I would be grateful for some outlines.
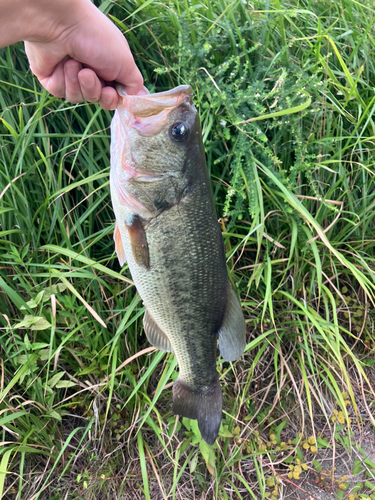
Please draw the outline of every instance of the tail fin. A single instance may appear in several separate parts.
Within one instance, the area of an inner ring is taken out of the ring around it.
[[[184,417],[197,420],[199,429],[204,440],[210,445],[214,443],[218,435],[222,414],[222,393],[218,376],[211,386],[204,391],[193,390],[178,378],[173,387],[173,413]]]

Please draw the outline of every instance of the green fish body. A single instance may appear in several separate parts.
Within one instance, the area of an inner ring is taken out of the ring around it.
[[[133,279],[145,306],[144,329],[148,339],[157,348],[163,351],[174,351],[179,365],[179,376],[173,387],[173,410],[175,414],[197,420],[203,438],[209,444],[213,444],[218,434],[222,411],[222,395],[216,365],[217,338],[223,360],[233,361],[242,355],[245,345],[245,323],[239,302],[233,291],[227,275],[225,256],[221,232],[217,220],[205,160],[198,115],[193,103],[190,86],[181,86],[166,92],[142,96],[122,96],[112,122],[111,163],[111,196],[116,217],[115,242],[117,254],[121,264],[127,260]]]

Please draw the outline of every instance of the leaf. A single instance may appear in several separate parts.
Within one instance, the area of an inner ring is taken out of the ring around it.
[[[368,458],[364,458],[363,463],[367,465],[367,467],[371,469],[375,469],[375,465],[373,461],[372,460]]]
[[[15,359],[16,363],[20,365],[25,365],[26,362],[27,364],[28,356],[25,354],[21,354],[23,355],[18,355]]]
[[[322,466],[321,465],[318,461],[314,459],[313,462],[314,467],[318,472],[322,470]]]
[[[215,465],[216,457],[213,448],[210,446],[202,439],[199,444],[199,447],[203,457],[206,463],[207,468],[211,475],[215,476]]]
[[[45,391],[49,393],[47,394],[54,395],[55,393],[52,388],[47,385],[45,385],[44,388]]]
[[[13,447],[5,452],[2,458],[0,465],[0,498],[3,498],[3,493],[5,478],[7,471],[8,462],[11,454],[13,450]]]
[[[106,324],[101,318],[98,314],[88,303],[73,285],[65,278],[61,276],[60,277],[61,281],[66,284],[67,288],[78,298],[87,309],[94,318],[105,328],[107,328]],[[51,271],[56,274],[59,274],[56,270],[52,268]]]
[[[200,443],[202,439],[201,434],[199,430],[198,424],[196,420],[192,420],[191,423],[191,430],[193,433],[192,444],[196,444]]]
[[[50,417],[60,421],[62,420],[61,416],[58,412],[54,410],[50,410],[46,415],[48,417]]]
[[[191,438],[189,437],[183,441],[181,445],[178,449],[180,454],[180,456],[185,452],[190,445],[191,443]]]
[[[0,426],[4,425],[11,421],[15,420],[20,417],[27,414],[26,412],[16,412],[11,414],[10,414],[2,418],[0,418]]]
[[[303,460],[303,454],[300,447],[297,447],[296,452],[296,458],[299,458],[302,462]]]
[[[43,303],[49,300],[52,294],[57,295],[60,293],[61,293],[67,289],[67,287],[66,285],[62,283],[58,283],[58,284],[50,286],[43,291],[44,294],[43,299]]]
[[[318,448],[331,448],[331,446],[326,439],[318,436],[317,438],[317,442]]]
[[[77,385],[76,383],[70,380],[61,380],[56,384],[56,388],[67,388],[72,387]]]
[[[30,244],[27,244],[23,249],[21,253],[21,259],[24,260],[29,251]]]
[[[43,317],[39,317],[37,322],[36,322],[31,326],[31,330],[34,331],[45,330],[51,327],[51,323],[45,318]]]
[[[185,426],[188,431],[191,431],[191,422],[193,422],[189,419],[185,417],[183,417],[182,422],[184,426]]]
[[[18,309],[22,309],[20,308],[23,307],[31,312],[31,311],[22,297],[14,291],[11,287],[6,284],[4,280],[0,277],[0,287],[4,290],[6,295],[15,305]]]
[[[274,433],[276,434],[276,440],[279,444],[281,440],[281,438],[280,436],[283,429],[286,426],[287,422],[288,421],[283,421],[274,429]]]
[[[98,366],[94,363],[91,364],[91,365],[86,368],[85,368],[78,373],[78,376],[81,376],[93,373],[98,374],[99,374]]]
[[[40,250],[45,250],[49,251],[54,252],[60,255],[64,255],[72,259],[75,259],[83,263],[88,266],[92,267],[105,274],[111,276],[117,280],[123,281],[129,284],[133,284],[133,282],[125,276],[123,276],[109,268],[102,265],[94,260],[86,258],[86,257],[78,253],[62,247],[54,245],[45,245],[40,248]],[[57,275],[60,273],[56,272],[55,274]],[[70,184],[70,189],[72,186]],[[87,179],[84,181],[87,182]],[[66,287],[70,288],[69,286]]]
[[[50,346],[48,345],[50,344],[41,342],[31,343],[31,349],[34,350],[44,349],[45,348]]]
[[[50,354],[50,350],[48,349],[43,349],[41,350],[40,350],[38,354],[39,354],[40,358],[41,361],[45,361],[49,359]]]
[[[52,377],[51,377],[47,383],[52,389],[60,380],[65,374],[67,372],[62,371],[57,373]]]
[[[137,437],[138,450],[139,454],[139,458],[141,469],[142,479],[144,488],[144,492],[145,500],[151,500],[151,498],[149,492],[149,479],[148,475],[146,459],[145,455],[144,446],[145,444],[141,432],[138,432]]]
[[[102,12],[106,14],[109,12],[113,5],[113,0],[104,0],[98,8]]]
[[[189,465],[191,475],[192,474],[193,474],[197,466],[199,455],[198,457],[198,453],[196,453],[192,458]]]
[[[5,119],[1,118],[0,119],[0,120],[3,124],[8,130],[12,135],[14,139],[18,140],[19,135],[15,130]]]
[[[353,487],[351,491],[354,493],[352,494],[359,492],[363,487],[363,486],[362,482],[357,482],[359,483],[356,483],[354,487]]]
[[[228,426],[229,425],[225,425],[221,424],[219,432],[219,436],[223,437],[224,438],[229,438],[233,437],[233,434],[229,431]]]
[[[26,315],[24,319],[19,323],[14,326],[14,329],[25,328],[31,328],[31,330],[44,330],[51,327],[51,325],[45,317],[39,316]],[[31,344],[30,347],[31,349]]]
[[[29,327],[38,320],[38,317],[36,316],[26,315],[24,319],[13,327],[15,329],[23,328],[27,328]]]
[[[27,333],[24,337],[24,341],[25,347],[27,351],[31,350],[31,346],[32,347],[29,339],[27,335]]]
[[[353,472],[352,473],[353,475],[361,473],[363,470],[363,466],[361,462],[358,458],[356,458],[354,464]]]
[[[35,298],[33,298],[26,302],[27,305],[32,309],[37,307],[41,301],[43,297],[44,293],[44,291],[42,291],[38,293]],[[23,306],[21,306],[21,310],[26,310],[27,308]]]

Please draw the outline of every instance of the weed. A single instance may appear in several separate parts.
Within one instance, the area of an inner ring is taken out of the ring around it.
[[[229,277],[239,294],[249,328],[245,356],[234,364],[218,359],[224,396],[224,418],[217,443],[212,448],[203,444],[194,422],[172,416],[170,402],[176,366],[174,355],[157,352],[146,341],[141,321],[144,310],[126,267],[121,270],[114,255],[113,220],[108,183],[110,114],[93,105],[70,105],[45,93],[30,73],[21,43],[0,51],[0,347],[1,351],[0,420],[2,430],[0,491],[3,498],[201,498],[281,498],[288,487],[308,488],[305,478],[313,478],[317,487],[350,500],[374,497],[374,461],[360,443],[362,433],[373,437],[374,268],[374,209],[375,203],[373,145],[374,132],[374,16],[372,3],[348,0],[325,2],[168,1],[162,2],[97,2],[125,33],[150,91],[161,91],[181,83],[191,84],[200,116],[208,167],[225,244]],[[357,452],[349,475],[323,463],[327,456],[335,457],[339,450]]]

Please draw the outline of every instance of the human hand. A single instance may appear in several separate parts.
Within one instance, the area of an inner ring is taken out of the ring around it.
[[[98,102],[103,109],[115,109],[118,102],[118,95],[113,85],[115,81],[123,84],[129,96],[142,92],[143,78],[135,63],[125,38],[113,23],[88,0],[27,0],[23,0],[23,25],[10,28],[18,34],[17,40],[25,40],[25,47],[31,70],[47,90],[55,96],[67,99],[70,103],[77,103],[85,100],[89,102]],[[5,3],[4,12],[16,11],[17,0],[0,0],[0,6]]]

